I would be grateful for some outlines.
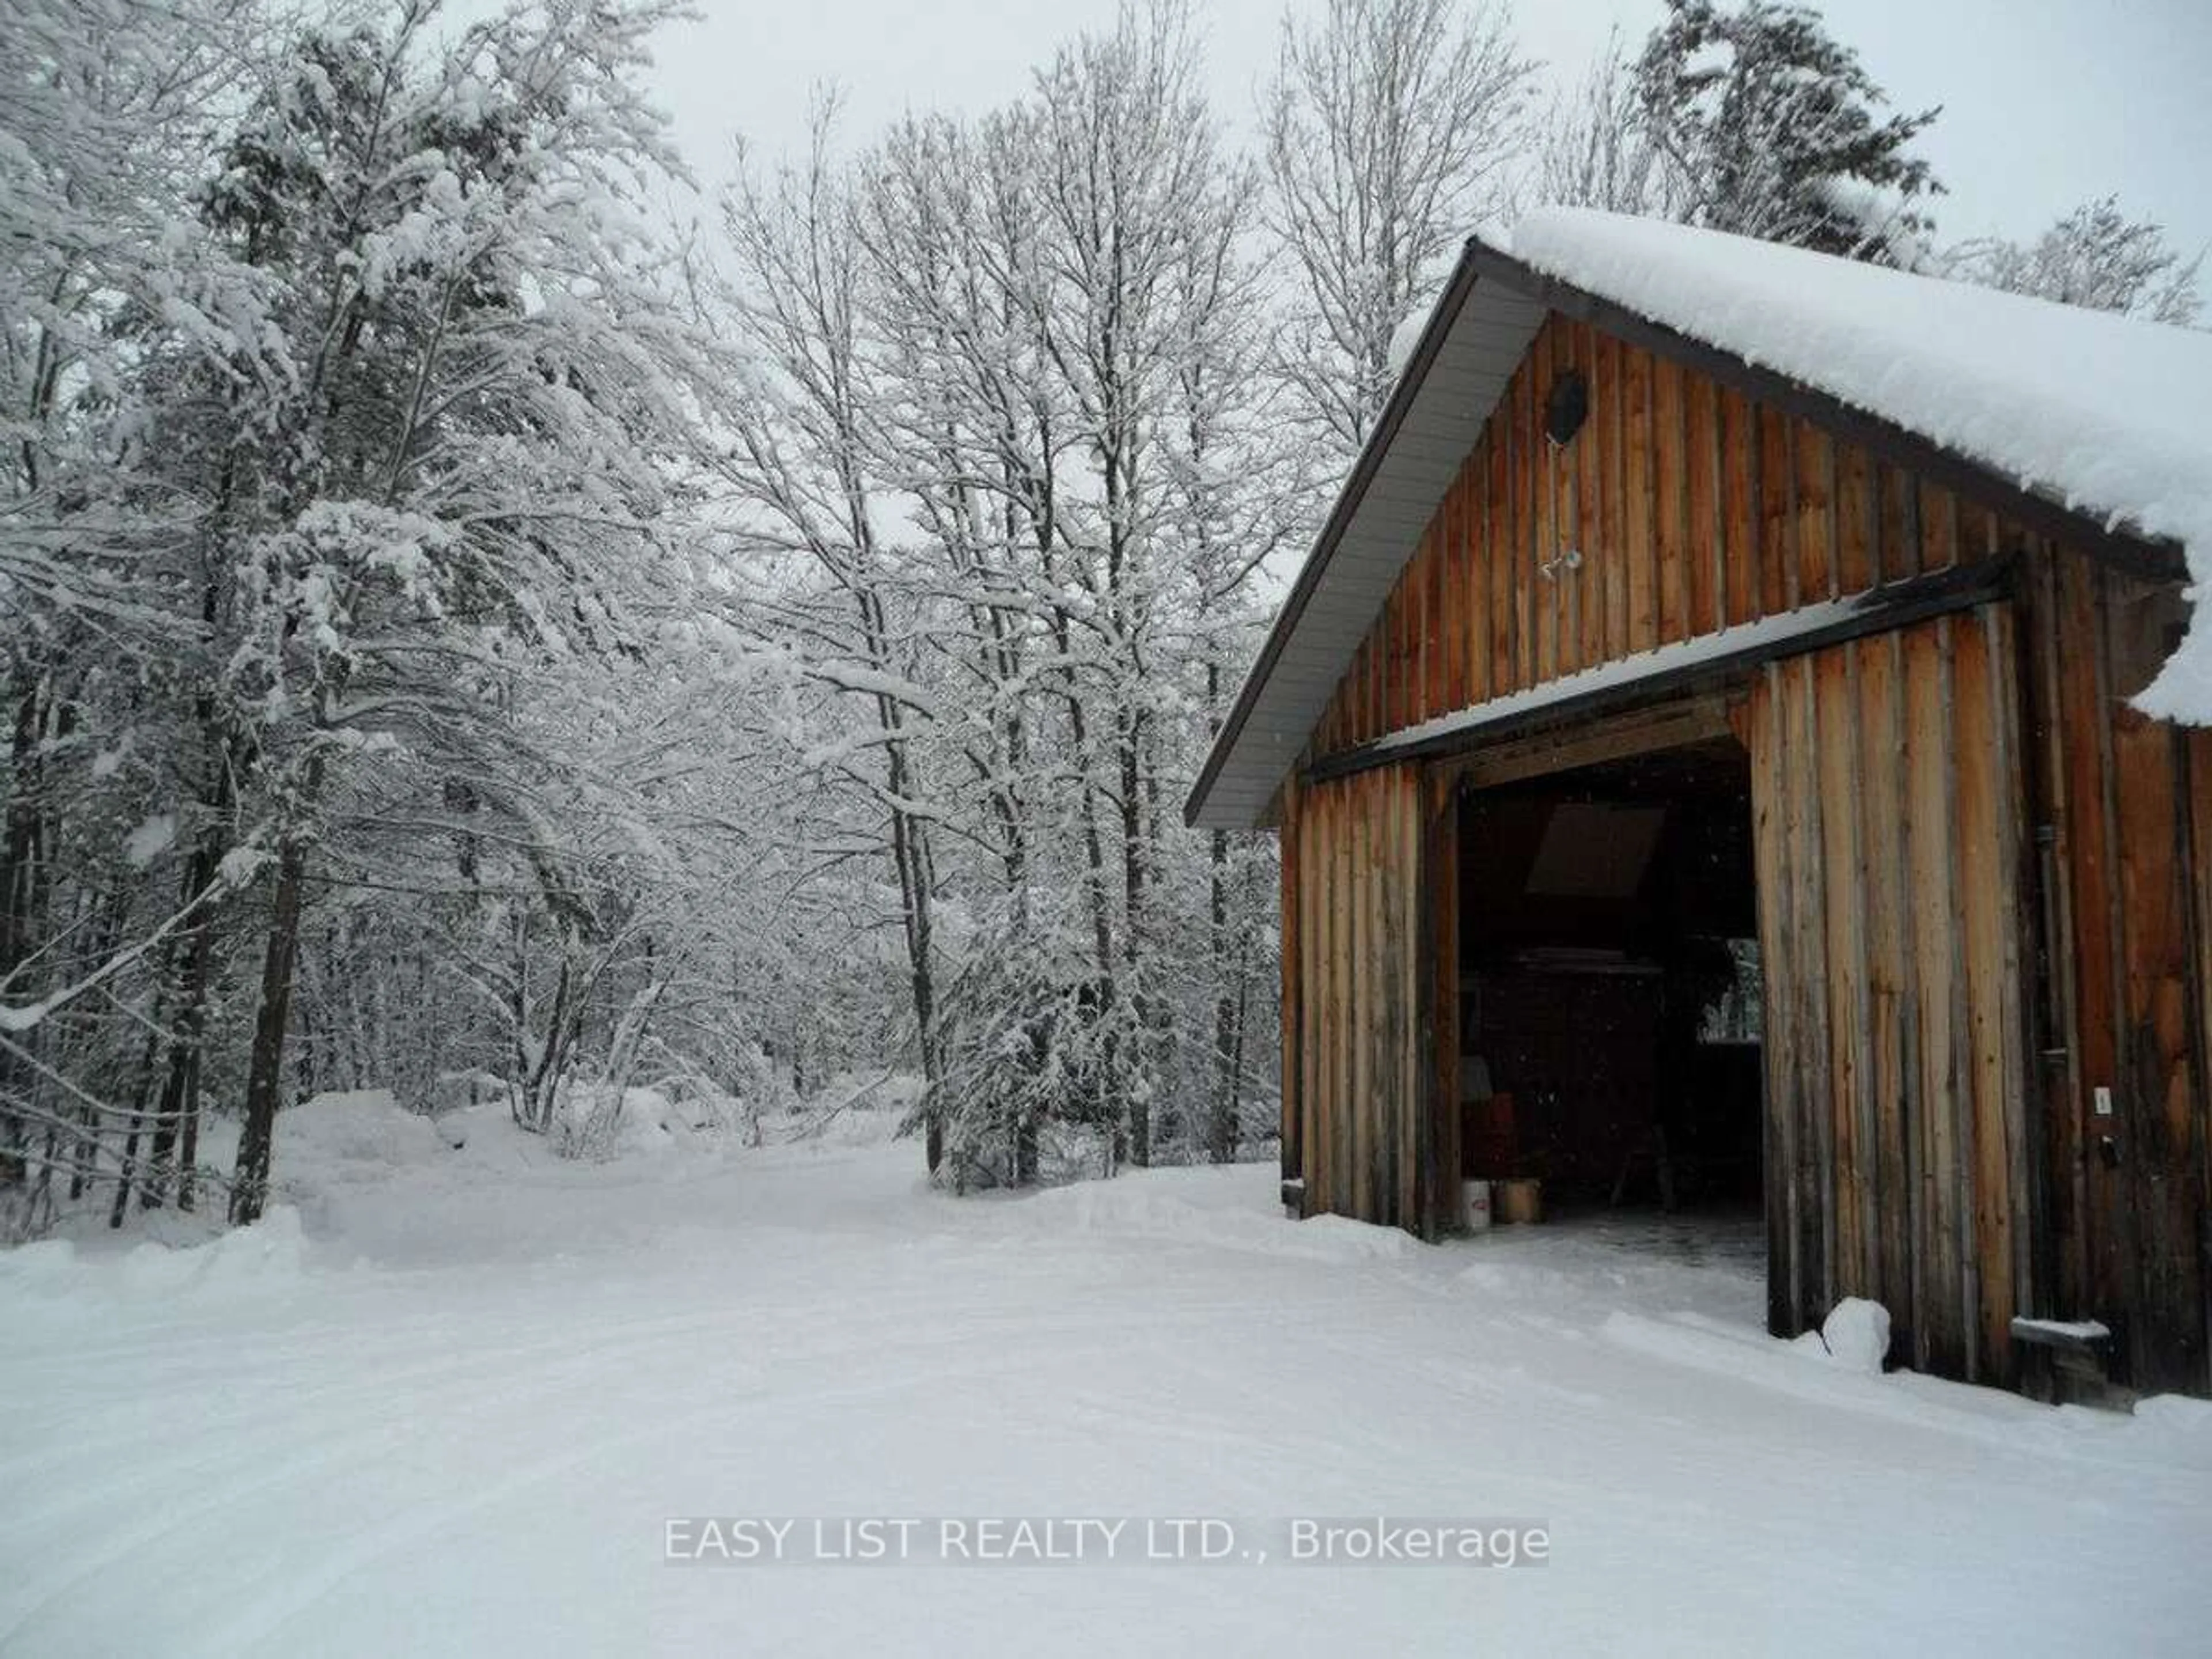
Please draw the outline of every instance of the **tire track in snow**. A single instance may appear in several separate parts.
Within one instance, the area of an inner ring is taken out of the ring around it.
[[[285,1571],[279,1593],[256,1599],[252,1609],[208,1637],[188,1638],[175,1651],[214,1659],[236,1659],[277,1637],[286,1626],[311,1611],[349,1579],[396,1552],[417,1544],[614,1453],[628,1451],[726,1419],[738,1400],[775,1405],[798,1402],[811,1411],[919,1389],[933,1392],[971,1373],[970,1365],[837,1389],[777,1394],[768,1391],[764,1375],[757,1392],[726,1396],[651,1425],[601,1437],[539,1460],[461,1497],[416,1504],[398,1515],[358,1532],[313,1565]],[[305,1650],[289,1644],[278,1650],[289,1655]],[[627,1363],[609,1374],[625,1376],[631,1368]]]
[[[382,1352],[362,1352],[363,1381],[301,1387],[300,1379],[321,1375],[330,1364],[327,1346],[301,1348],[289,1374],[270,1371],[296,1357],[293,1350],[270,1356],[229,1349],[228,1363],[200,1375],[166,1378],[166,1387],[186,1397],[210,1385],[224,1388],[235,1399],[241,1369],[250,1376],[249,1397],[226,1415],[191,1425],[193,1441],[225,1435],[260,1452],[274,1402],[289,1413],[310,1404],[346,1413],[408,1389],[453,1389],[477,1382],[510,1381],[535,1365],[576,1355],[586,1343],[655,1334],[685,1336],[728,1327],[734,1316],[718,1313],[634,1321],[516,1347],[478,1346],[471,1359],[447,1358],[391,1370],[377,1368]],[[141,1453],[169,1449],[162,1472],[186,1477],[222,1468],[236,1453],[232,1443],[187,1462],[175,1457],[179,1426],[172,1422],[91,1441],[75,1435],[71,1423],[61,1422],[51,1430],[52,1444],[37,1452],[0,1459],[0,1481],[20,1492],[39,1476],[76,1465],[143,1467]],[[150,1483],[143,1477],[71,1484],[57,1502],[9,1517],[17,1530],[140,1492]],[[116,1389],[109,1401],[76,1395],[87,1421],[110,1415],[102,1407],[143,1401],[142,1388]],[[446,1334],[441,1328],[402,1333],[410,1345]],[[143,1352],[109,1358],[109,1367],[145,1356]]]
[[[17,1581],[15,1604],[0,1600],[0,1651],[4,1651],[32,1626],[67,1602],[102,1572],[190,1529],[210,1516],[275,1491],[376,1464],[397,1449],[420,1443],[421,1425],[398,1416],[372,1428],[345,1432],[333,1446],[326,1419],[306,1410],[322,1398],[313,1393],[284,1403],[302,1430],[272,1446],[264,1436],[240,1435],[215,1451],[185,1461],[173,1459],[131,1481],[111,1484],[105,1498],[132,1500],[126,1507],[149,1509],[181,1483],[196,1495],[181,1504],[162,1504],[158,1517],[103,1534],[100,1545],[48,1570],[42,1584]],[[611,1374],[604,1355],[580,1356],[595,1361],[556,1387],[530,1387],[544,1378],[526,1378],[449,1422],[465,1425],[538,1409],[569,1395],[605,1388]],[[264,1472],[203,1490],[198,1479],[248,1458]],[[756,1389],[763,1385],[764,1372],[748,1364],[742,1378]],[[626,1349],[621,1356],[624,1370],[653,1358]]]
[[[840,1323],[826,1331],[819,1323],[820,1300],[805,1296],[769,1307],[732,1305],[708,1315],[669,1316],[595,1325],[525,1351],[532,1358],[575,1360],[574,1374],[550,1389],[492,1334],[479,1359],[410,1366],[403,1389],[389,1372],[364,1381],[302,1389],[256,1376],[257,1400],[224,1419],[221,1443],[208,1449],[209,1425],[187,1425],[197,1455],[174,1455],[120,1480],[70,1485],[70,1499],[26,1519],[26,1534],[63,1514],[95,1509],[156,1511],[160,1517],[103,1536],[100,1545],[19,1584],[13,1601],[0,1593],[0,1649],[5,1649],[110,1568],[143,1554],[230,1508],[301,1484],[343,1481],[349,1471],[373,1466],[420,1441],[420,1425],[400,1419],[333,1436],[325,1425],[380,1398],[497,1382],[498,1396],[448,1422],[461,1426],[512,1413],[528,1415],[563,1397],[601,1388],[662,1360],[696,1363],[690,1345],[700,1334],[730,1329],[786,1376],[802,1369],[839,1374],[892,1336],[905,1356],[954,1355],[960,1363],[854,1389],[807,1388],[808,1402],[866,1396],[982,1375],[1003,1377],[1010,1353],[997,1340],[1018,1334],[1064,1361],[1071,1336],[1111,1354],[1133,1329],[1158,1330],[1159,1318],[1105,1321],[1054,1302],[1048,1317],[1035,1304],[916,1303],[909,1297],[880,1296],[866,1310],[885,1319],[854,1321],[849,1296]],[[179,1425],[103,1449],[83,1446],[60,1460],[64,1470],[79,1455],[102,1467],[100,1452],[176,1443]],[[389,1346],[430,1345],[449,1334],[448,1320],[402,1328]],[[499,1499],[517,1476],[458,1502],[457,1518]],[[1209,1330],[1223,1304],[1176,1310],[1194,1331]],[[266,1472],[210,1486],[207,1480],[249,1461]],[[686,1422],[726,1415],[736,1397],[727,1393]],[[588,1447],[576,1457],[548,1460],[543,1479],[589,1460]],[[191,1380],[190,1394],[227,1381],[212,1367]],[[228,1370],[255,1367],[262,1357],[232,1348]],[[312,1343],[282,1350],[278,1363],[317,1357]],[[764,1371],[751,1364],[752,1398],[765,1395]],[[650,1441],[663,1431],[659,1425],[620,1439]],[[1042,1275],[1039,1296],[1052,1295],[1056,1281]],[[643,1352],[636,1344],[641,1333],[657,1337]],[[537,1326],[528,1316],[512,1322],[518,1330]],[[284,1413],[271,1423],[270,1403]]]

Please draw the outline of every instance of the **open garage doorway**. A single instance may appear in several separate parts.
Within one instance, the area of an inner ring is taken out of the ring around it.
[[[1644,1235],[1671,1249],[1762,1260],[1763,1024],[1750,771],[1744,748],[1724,736],[1461,793],[1457,808],[1457,1136],[1462,1177],[1489,1181],[1501,1217],[1534,1199],[1549,1221],[1579,1221],[1635,1238],[1640,1223],[1667,1218]]]

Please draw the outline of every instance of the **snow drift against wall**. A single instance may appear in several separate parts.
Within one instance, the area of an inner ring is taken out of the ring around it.
[[[1533,268],[1896,423],[2083,513],[2180,542],[2190,557],[2193,599],[2212,593],[2212,333],[2146,322],[1700,229],[1587,210],[1546,209],[1525,216],[1512,232],[1510,252]],[[2147,714],[2196,724],[2212,724],[2212,623],[2200,615],[2158,679],[2135,700]]]

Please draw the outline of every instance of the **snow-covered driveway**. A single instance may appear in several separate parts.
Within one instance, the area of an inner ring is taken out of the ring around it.
[[[1759,1284],[1735,1267],[1692,1268],[1537,1231],[1431,1249],[1359,1227],[1276,1221],[1268,1169],[1168,1172],[1020,1201],[951,1200],[920,1189],[912,1146],[520,1171],[511,1185],[419,1170],[311,1212],[304,1248],[278,1227],[190,1254],[88,1260],[49,1245],[0,1261],[0,1651],[14,1655],[932,1653],[2205,1652],[2212,1644],[2212,1407],[2159,1401],[2136,1419],[2047,1410],[1988,1391],[1854,1374],[1757,1335]],[[1514,1517],[1548,1522],[1553,1559],[1544,1567],[1137,1565],[690,1566],[663,1560],[671,1516],[1228,1516],[1246,1541],[1277,1537],[1291,1516]]]

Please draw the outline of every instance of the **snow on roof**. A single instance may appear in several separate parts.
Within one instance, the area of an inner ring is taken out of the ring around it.
[[[1473,239],[1435,308],[1394,343],[1407,357],[1399,382],[1245,680],[1185,805],[1189,822],[1208,828],[1254,828],[1298,754],[1446,487],[1544,316],[1538,278],[1553,279],[1895,425],[2081,515],[2187,551],[2194,599],[2212,594],[2212,334],[2120,318],[1708,231],[1583,210],[1549,209],[1526,216],[1510,234],[1486,231]],[[2151,715],[2212,726],[2212,604],[2136,703]]]
[[[2191,561],[2192,599],[2212,596],[2212,333],[2133,319],[1705,230],[1588,210],[1547,208],[1523,217],[1510,234],[1511,255],[1537,270],[1905,428],[2085,514],[2181,544]],[[2135,701],[2148,714],[2212,725],[2212,613],[2205,605],[2156,682]]]

